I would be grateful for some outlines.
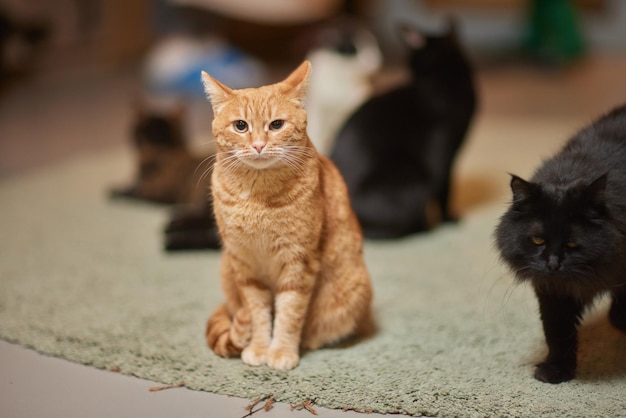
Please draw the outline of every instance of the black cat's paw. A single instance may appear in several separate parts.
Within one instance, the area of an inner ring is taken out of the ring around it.
[[[172,211],[168,222],[165,227],[165,232],[168,233],[172,232],[189,231],[207,229],[215,227],[215,220],[209,207],[201,206],[191,206],[181,205],[183,206],[175,207]]]
[[[165,228],[164,235],[165,240],[164,244],[165,250],[169,252],[190,250],[213,249],[221,249],[221,241],[213,215],[208,205],[202,205],[200,206],[183,206],[176,208],[172,213],[170,219]]]
[[[556,384],[571,380],[575,377],[575,366],[570,366],[548,362],[547,361],[538,365],[535,370],[534,377],[538,380],[547,383]]]
[[[619,304],[614,302],[611,307],[609,313],[609,318],[612,325],[616,328],[626,333],[626,309]]]
[[[459,217],[455,215],[445,214],[443,217],[443,222],[448,223],[456,223],[460,222],[460,217]]]
[[[173,252],[195,250],[206,250],[204,249],[219,250],[221,247],[221,242],[219,234],[215,228],[210,228],[208,229],[174,231],[170,231],[165,234],[164,249],[168,252]]]

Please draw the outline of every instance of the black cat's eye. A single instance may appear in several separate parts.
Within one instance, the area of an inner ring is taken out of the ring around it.
[[[531,238],[531,242],[536,245],[543,245],[545,242],[544,238],[543,238],[539,236],[532,236]]]
[[[567,241],[566,246],[567,248],[572,249],[577,248],[578,245],[574,242],[570,242],[572,241],[568,242]]]
[[[284,124],[284,121],[282,120],[275,120],[270,123],[270,129],[275,130],[281,129]]]
[[[241,120],[238,120],[233,123],[233,125],[234,129],[238,132],[242,133],[247,131],[248,129],[248,125],[245,121]]]

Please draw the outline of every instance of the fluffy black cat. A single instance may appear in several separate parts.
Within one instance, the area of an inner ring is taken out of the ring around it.
[[[454,160],[464,140],[476,107],[476,97],[472,68],[457,40],[454,24],[450,21],[450,28],[442,35],[425,35],[408,26],[402,28],[403,38],[410,49],[408,62],[411,78],[408,83],[367,101],[351,115],[337,136],[331,156],[344,177],[349,190],[351,202],[367,238],[396,238],[429,229],[441,219],[452,220],[449,208],[451,173]]]
[[[579,133],[569,141],[560,153],[543,163],[529,182],[512,175],[511,186],[514,199],[496,229],[496,244],[502,258],[521,281],[530,281],[537,295],[544,332],[549,351],[547,358],[536,367],[535,378],[552,384],[574,379],[577,362],[577,330],[585,310],[598,295],[609,293],[613,299],[609,314],[610,322],[619,330],[626,331],[626,105],[615,109]]]

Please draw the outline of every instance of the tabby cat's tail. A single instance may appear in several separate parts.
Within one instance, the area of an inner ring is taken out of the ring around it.
[[[251,323],[250,316],[247,309],[243,308],[239,309],[232,320],[225,304],[222,304],[213,314],[208,320],[206,330],[206,338],[208,346],[218,355],[224,357],[234,357],[239,356],[244,347],[248,345],[251,337]]]

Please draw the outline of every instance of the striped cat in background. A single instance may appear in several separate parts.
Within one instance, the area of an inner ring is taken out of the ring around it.
[[[177,106],[172,109],[153,109],[143,100],[134,102],[134,115],[131,136],[137,168],[135,177],[129,185],[112,189],[109,195],[113,198],[134,199],[163,204],[172,205],[173,209],[164,231],[164,247],[166,251],[175,251],[195,249],[220,249],[220,242],[214,218],[209,210],[212,206],[209,181],[207,173],[211,170],[213,155],[198,155],[190,149],[184,130],[185,107]]]
[[[226,300],[210,317],[206,331],[207,344],[220,356],[241,356],[244,363],[286,370],[298,366],[301,349],[311,350],[340,341],[350,336],[366,334],[372,329],[371,303],[372,287],[362,254],[362,234],[350,204],[346,187],[339,172],[330,160],[317,153],[306,133],[307,120],[304,106],[310,63],[306,61],[282,82],[254,89],[232,90],[203,72],[202,79],[214,111],[213,129],[217,150],[212,178],[214,210],[223,245],[221,281]]]
[[[130,198],[165,204],[194,204],[203,202],[206,198],[206,192],[198,187],[200,174],[197,169],[202,162],[204,157],[199,157],[192,154],[189,149],[184,131],[185,108],[181,106],[166,110],[154,110],[143,100],[138,100],[133,103],[133,119],[131,133],[132,144],[135,152],[136,168],[136,175],[131,184],[111,191],[111,197]]]

